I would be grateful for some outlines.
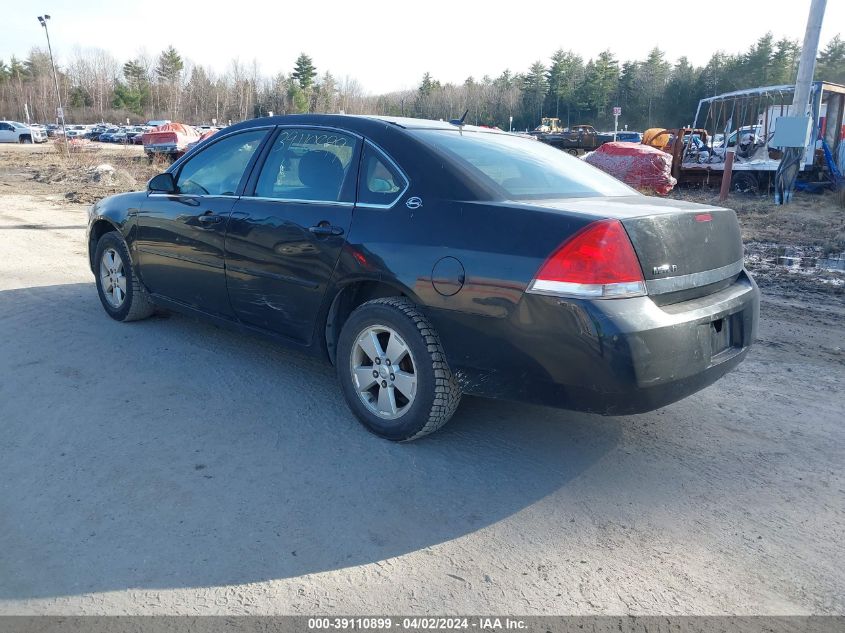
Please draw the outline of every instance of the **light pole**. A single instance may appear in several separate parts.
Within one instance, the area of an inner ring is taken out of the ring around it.
[[[61,122],[62,132],[65,144],[66,150],[69,156],[69,147],[66,132],[64,114],[60,94],[57,71],[54,60],[47,26],[47,22],[51,15],[45,14],[42,16],[38,16],[38,21],[45,30],[54,78],[54,82],[58,106],[57,113]]]

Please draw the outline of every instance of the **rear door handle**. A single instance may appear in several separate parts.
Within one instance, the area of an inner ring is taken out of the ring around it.
[[[319,236],[338,236],[343,234],[344,230],[342,227],[331,225],[326,222],[322,222],[317,225],[308,228],[312,234]]]
[[[198,216],[198,221],[203,224],[216,224],[222,221],[224,217],[210,213]]]

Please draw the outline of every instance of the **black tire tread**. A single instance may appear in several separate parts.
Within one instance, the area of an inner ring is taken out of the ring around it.
[[[435,397],[426,423],[418,432],[402,441],[412,441],[436,431],[446,424],[453,415],[459,404],[462,392],[446,361],[445,354],[438,335],[429,321],[407,297],[385,297],[372,300],[358,307],[374,305],[388,306],[401,312],[417,329],[427,348],[435,375]]]
[[[117,231],[109,231],[101,236],[95,252],[100,253],[100,246],[105,239],[114,239],[119,247],[124,264],[131,286],[131,291],[128,295],[129,308],[125,316],[119,320],[123,322],[128,322],[140,320],[150,317],[155,312],[155,307],[143,285],[136,274],[126,243]],[[96,282],[99,286],[99,278]]]

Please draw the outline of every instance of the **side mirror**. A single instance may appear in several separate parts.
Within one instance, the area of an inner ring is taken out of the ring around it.
[[[175,179],[171,173],[166,172],[154,176],[148,183],[147,187],[150,192],[167,193],[173,194],[177,192],[177,188]]]

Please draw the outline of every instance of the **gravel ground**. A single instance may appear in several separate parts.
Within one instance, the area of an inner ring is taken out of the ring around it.
[[[845,307],[841,295],[765,293],[759,342],[739,369],[697,395],[648,415],[609,418],[466,397],[453,421],[435,436],[406,446],[384,442],[365,432],[346,409],[331,368],[261,341],[176,315],[123,325],[108,319],[98,301],[84,253],[85,206],[68,204],[61,193],[26,185],[26,171],[6,169],[0,179],[0,614],[488,613],[537,614],[845,614],[845,499],[844,452]]]

